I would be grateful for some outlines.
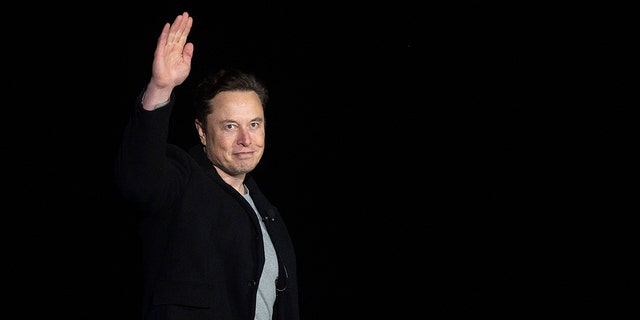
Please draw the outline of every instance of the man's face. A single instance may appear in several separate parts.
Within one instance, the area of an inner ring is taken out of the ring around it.
[[[196,125],[201,142],[205,147],[207,156],[217,168],[232,176],[243,175],[253,170],[259,162],[263,154],[265,145],[265,125],[264,110],[257,94],[252,91],[229,91],[220,93],[212,99],[213,112],[207,116],[206,128]]]

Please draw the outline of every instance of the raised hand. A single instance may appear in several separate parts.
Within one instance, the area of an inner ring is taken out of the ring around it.
[[[186,41],[193,23],[193,18],[185,11],[182,15],[178,15],[172,24],[166,23],[163,28],[157,42],[152,67],[152,77],[147,87],[143,101],[143,107],[148,110],[152,110],[155,105],[167,101],[170,97],[173,88],[183,83],[189,74],[191,69],[191,65],[194,49],[193,43]]]

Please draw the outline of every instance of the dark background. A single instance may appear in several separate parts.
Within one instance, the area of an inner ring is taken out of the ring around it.
[[[405,318],[417,314],[442,318],[464,316],[587,315],[616,313],[631,302],[623,293],[630,288],[631,238],[631,156],[638,143],[631,137],[636,96],[631,94],[635,41],[629,9],[612,4],[605,7],[582,4],[493,4],[470,2],[442,5],[432,4],[256,1],[220,3],[145,2],[134,8],[103,3],[71,8],[82,13],[53,15],[39,13],[21,18],[36,28],[33,38],[20,37],[12,48],[30,52],[6,88],[24,102],[6,119],[30,119],[27,140],[8,132],[9,148],[17,151],[16,161],[26,169],[9,174],[8,185],[18,208],[19,232],[10,265],[20,312],[83,318],[137,319],[141,290],[141,268],[136,216],[119,195],[113,181],[113,158],[134,99],[149,79],[153,50],[163,25],[185,10],[195,17],[190,39],[195,45],[192,74],[180,88],[169,140],[186,148],[196,142],[188,92],[202,75],[221,66],[236,66],[255,72],[267,82],[272,98],[268,111],[268,147],[255,174],[264,191],[286,219],[298,253],[302,319]]]

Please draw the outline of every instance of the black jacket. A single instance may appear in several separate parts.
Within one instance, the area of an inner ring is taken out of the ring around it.
[[[141,235],[143,247],[144,295],[142,319],[215,319],[254,320],[257,286],[265,259],[259,222],[250,204],[234,189],[222,180],[200,146],[196,146],[188,151],[167,143],[170,116],[174,103],[173,95],[168,105],[153,111],[147,111],[137,102],[131,118],[124,131],[122,145],[116,158],[115,168],[118,185],[124,197],[136,206],[136,212],[144,213],[141,222]],[[265,197],[251,175],[247,175],[245,181],[257,208],[264,221],[278,256],[280,274],[277,285],[279,289],[274,310],[274,320],[298,320],[299,316],[296,259],[289,233],[278,211]]]

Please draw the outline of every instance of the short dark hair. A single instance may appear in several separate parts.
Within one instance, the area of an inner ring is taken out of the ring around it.
[[[217,94],[227,91],[254,91],[258,96],[261,102],[263,109],[265,109],[269,99],[268,92],[265,83],[254,74],[242,71],[238,69],[228,68],[230,69],[221,69],[214,73],[212,73],[205,77],[195,88],[193,104],[195,109],[195,117],[200,123],[206,126],[206,116],[212,112],[210,102]]]

